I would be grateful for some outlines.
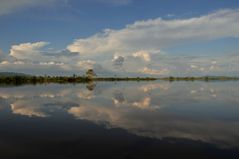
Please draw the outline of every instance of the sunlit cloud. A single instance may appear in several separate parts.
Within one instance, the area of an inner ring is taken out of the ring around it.
[[[145,51],[141,50],[143,51],[136,52],[132,54],[134,55],[131,56],[141,58],[143,60],[147,62],[150,62],[151,61],[151,57],[149,53]]]
[[[133,74],[144,75],[165,76],[172,75],[176,76],[201,75],[222,75],[229,72],[231,76],[239,71],[238,62],[239,57],[237,53],[230,55],[220,55],[216,56],[212,55],[205,56],[187,55],[182,56],[160,51],[179,44],[201,41],[213,40],[232,37],[237,38],[239,37],[238,27],[239,9],[228,9],[216,11],[207,15],[185,19],[174,19],[166,20],[159,18],[140,21],[128,25],[121,29],[116,30],[108,29],[89,37],[76,39],[63,50],[55,50],[49,48],[50,43],[44,41],[23,43],[12,45],[8,54],[0,55],[0,70],[3,71],[7,70],[19,72],[32,72],[36,74],[43,74],[48,73],[52,74],[65,73],[71,74],[76,73],[81,73],[90,68],[96,69],[97,74],[112,75],[122,74],[127,76]]]
[[[164,75],[168,74],[169,70],[165,69],[159,70],[153,69],[146,67],[145,67],[139,71],[145,74],[154,75]]]
[[[113,60],[112,58],[113,66],[115,69],[121,69],[123,67],[125,59],[123,56],[114,55]]]
[[[94,68],[94,64],[97,63],[95,61],[87,60],[85,61],[81,61],[77,62],[77,66],[80,68],[83,68],[87,70],[88,69],[93,69]]]
[[[231,37],[239,37],[239,33],[238,29],[239,24],[237,20],[239,16],[239,10],[221,10],[204,16],[186,19],[182,19],[164,20],[160,18],[141,21],[136,21],[135,23],[127,25],[125,28],[119,30],[105,29],[102,33],[98,33],[92,36],[87,38],[83,38],[75,40],[72,44],[67,47],[70,51],[74,52],[78,52],[85,55],[89,55],[105,53],[114,53],[119,52],[123,55],[124,54],[128,54],[132,52],[137,52],[143,50],[150,53],[150,51],[158,50],[175,45],[175,44],[201,40],[211,40],[220,38]],[[226,27],[228,29],[223,29]]]
[[[24,43],[17,45],[13,45],[10,50],[10,54],[9,55],[17,60],[29,60],[33,61],[37,59],[39,59],[43,60],[44,58],[44,57],[41,53],[41,49],[48,45],[50,43],[46,42],[37,42],[33,43]]]

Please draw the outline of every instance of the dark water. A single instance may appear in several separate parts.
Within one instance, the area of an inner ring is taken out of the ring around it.
[[[92,83],[87,85],[81,84],[74,85],[70,84],[62,85],[57,84],[43,85],[29,85],[17,87],[0,87],[0,159],[17,158],[50,158],[54,159],[83,158],[166,158],[215,159],[219,158],[232,159],[239,159],[239,82],[172,82],[174,83],[155,81],[157,82],[122,82],[116,83],[110,82]]]

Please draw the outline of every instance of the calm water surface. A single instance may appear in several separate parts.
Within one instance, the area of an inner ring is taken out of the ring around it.
[[[68,84],[30,85],[14,87],[0,87],[0,158],[50,158],[54,159],[83,158],[155,158],[184,158],[197,159],[195,158],[212,159],[222,158],[229,159],[239,159],[239,82],[166,82],[156,81],[154,82],[105,82],[85,84]]]

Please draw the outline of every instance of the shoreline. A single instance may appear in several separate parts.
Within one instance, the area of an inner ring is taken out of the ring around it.
[[[192,77],[172,77],[174,76],[166,77],[161,77],[157,78],[153,77],[95,77],[75,76],[0,76],[0,84],[20,85],[23,84],[35,84],[54,83],[58,83],[62,84],[71,83],[85,83],[106,81],[110,82],[119,81],[138,81],[136,82],[143,81],[153,81],[157,80],[162,81],[167,81],[171,82],[180,81],[203,81],[207,82],[212,81],[238,81],[239,77],[218,76],[212,76]]]

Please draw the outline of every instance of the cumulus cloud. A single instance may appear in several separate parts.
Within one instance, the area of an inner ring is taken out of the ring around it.
[[[102,57],[109,58],[113,56],[113,65],[126,67],[129,72],[137,70],[142,73],[156,75],[164,75],[170,73],[178,72],[185,69],[184,73],[194,72],[207,73],[221,69],[226,66],[219,66],[216,61],[209,61],[200,57],[189,60],[183,57],[172,57],[172,60],[168,57],[161,56],[160,50],[172,47],[173,46],[184,43],[188,43],[198,41],[213,40],[223,38],[232,37],[239,38],[239,32],[237,28],[239,27],[239,9],[232,10],[228,9],[225,10],[221,10],[202,16],[185,19],[174,19],[166,20],[159,18],[140,21],[136,21],[135,23],[127,25],[125,28],[117,30],[107,29],[102,32],[98,33],[87,38],[76,39],[73,43],[67,46],[67,49],[72,52],[78,52],[83,57],[92,59]],[[201,61],[199,65],[196,60]],[[141,62],[136,60],[141,58]],[[134,60],[130,57],[136,58]]]
[[[102,54],[99,58],[92,60],[87,59],[83,54],[73,53],[67,50],[53,51],[48,49],[49,42],[36,42],[34,43],[24,43],[12,46],[10,50],[9,56],[1,54],[0,59],[0,71],[9,71],[30,73],[45,74],[45,73],[50,74],[66,73],[70,74],[75,73],[84,73],[88,69],[94,69],[98,75],[102,74],[105,75],[109,74],[114,75],[116,70],[119,73],[123,73],[127,75],[134,73],[139,74],[144,74],[157,76],[176,75],[182,76],[191,75],[222,75],[229,72],[236,73],[239,67],[238,62],[239,58],[238,54],[226,55],[221,55],[217,57],[209,56],[181,56],[162,54],[159,51],[150,53],[145,51],[130,52],[128,56],[122,56],[118,53],[113,55],[113,59],[106,57]]]
[[[1,61],[1,70],[10,68],[11,64],[34,68],[29,64],[39,68],[45,69],[49,68],[53,69],[68,71],[73,71],[92,68],[113,73],[117,70],[129,74],[135,73],[138,74],[163,75],[193,75],[222,74],[229,71],[234,73],[239,72],[238,68],[238,55],[220,55],[220,57],[203,57],[197,56],[191,57],[172,55],[169,53],[163,54],[163,50],[179,44],[200,41],[213,40],[223,38],[232,37],[239,38],[239,9],[232,10],[228,9],[211,13],[207,15],[185,19],[175,19],[165,20],[160,18],[138,21],[123,28],[118,30],[106,29],[102,32],[96,34],[89,37],[77,39],[64,50],[52,52],[45,48],[49,43],[45,42],[25,43],[12,46],[10,50],[10,60],[5,59]]]
[[[94,64],[97,62],[89,60],[84,61],[85,60],[77,62],[77,66],[78,66],[83,69],[93,69],[94,68]]]
[[[50,44],[47,42],[39,41],[41,42],[28,43],[24,43],[16,45],[13,45],[10,50],[9,57],[12,58],[8,61],[11,62],[14,64],[23,64],[28,63],[42,65],[65,65],[63,64],[69,62],[69,60],[70,60],[79,58],[77,57],[79,56],[76,57],[72,54],[66,51],[65,50],[54,53],[49,52],[46,47]]]
[[[176,44],[192,41],[201,40],[211,40],[220,38],[231,37],[239,37],[239,30],[238,32],[239,22],[238,20],[239,16],[239,10],[221,10],[210,14],[194,18],[184,19],[180,19],[164,20],[160,18],[140,21],[136,21],[135,23],[128,25],[125,28],[118,30],[107,29],[90,37],[86,38],[77,39],[71,44],[67,47],[70,51],[74,52],[78,52],[84,55],[98,55],[103,53],[106,54],[106,53],[110,54],[118,52],[119,53],[128,55],[133,52],[137,52],[143,50],[150,52],[158,50],[172,46]]]
[[[151,61],[151,57],[149,53],[146,51],[142,51],[144,50],[140,51],[139,51],[135,53],[133,53],[133,57],[138,57],[142,59],[147,62]]]
[[[147,67],[143,67],[145,68],[139,70],[141,73],[153,75],[164,75],[168,74],[169,71],[167,69],[157,70],[159,69],[155,70],[157,69],[152,69]]]
[[[89,60],[82,58],[80,54],[73,53],[66,50],[53,50],[48,48],[49,42],[35,42],[33,43],[24,43],[12,46],[8,56],[0,62],[0,71],[4,71],[21,72],[33,74],[49,74],[54,75],[58,74],[65,75],[71,75],[75,73],[80,74],[84,74],[87,69],[94,69],[97,73],[102,72],[107,73],[107,70],[102,67],[100,63],[97,63],[93,60]]]
[[[24,43],[17,45],[13,45],[10,50],[10,54],[9,55],[19,60],[35,60],[43,57],[41,53],[41,49],[49,44],[48,42],[37,42],[33,43]]]
[[[121,69],[124,63],[125,58],[122,56],[120,56],[114,55],[113,60],[112,60],[114,68],[117,69]]]
[[[13,12],[21,10],[25,8],[31,7],[42,6],[48,6],[54,4],[55,1],[56,3],[56,0],[1,0],[0,3],[0,15],[8,14]]]

